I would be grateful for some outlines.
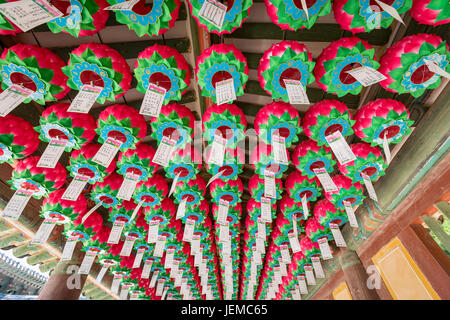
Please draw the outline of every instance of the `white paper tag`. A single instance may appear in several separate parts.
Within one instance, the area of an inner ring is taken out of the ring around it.
[[[77,237],[69,237],[64,246],[63,253],[62,251],[61,261],[70,261],[72,258],[73,252],[75,247],[77,243]]]
[[[222,166],[223,164],[225,153],[226,148],[227,140],[224,138],[219,134],[215,134],[214,137],[209,158],[209,162],[210,164],[214,164],[218,166]]]
[[[268,223],[271,223],[272,221],[271,206],[271,199],[263,196],[261,198],[261,216],[264,221]]]
[[[201,236],[199,235],[193,235],[191,242],[190,241],[191,247],[191,255],[193,255],[199,252],[200,248]]]
[[[298,283],[301,295],[302,294],[307,294],[308,292],[308,291],[304,276],[299,276],[298,279]]]
[[[0,6],[0,13],[4,15],[15,24],[24,32],[26,32],[40,25],[48,22],[64,15],[58,9],[44,0],[22,0],[20,1],[5,3]]]
[[[85,187],[89,179],[89,177],[82,175],[77,174],[72,180],[62,196],[61,199],[66,200],[72,201],[76,201]]]
[[[272,134],[272,145],[274,153],[274,161],[281,164],[288,165],[288,156],[285,142],[285,138],[282,137],[278,135],[274,134],[273,136]]]
[[[157,240],[159,233],[159,222],[155,220],[153,220],[149,222],[149,228],[147,236],[147,242],[150,243],[155,243]]]
[[[337,192],[338,190],[337,186],[335,184],[328,173],[325,168],[314,168],[313,170],[316,176],[319,180],[321,184],[325,191],[326,192]]]
[[[229,202],[221,199],[219,202],[218,214],[217,223],[220,224],[225,224],[227,223],[227,219],[229,207]]]
[[[234,83],[233,77],[216,83],[216,100],[217,105],[220,105],[226,103],[232,102],[237,99],[236,98]],[[207,0],[205,0],[206,3]]]
[[[316,278],[325,278],[325,275],[321,264],[320,259],[319,257],[311,257],[311,259],[315,274]]]
[[[307,5],[306,0],[301,0],[301,4],[306,16],[308,21],[309,21],[309,13]]]
[[[8,218],[13,220],[17,220],[23,211],[27,204],[30,199],[33,192],[21,189],[18,189],[14,194],[1,213],[0,217],[4,218]]]
[[[110,266],[106,265],[105,266],[104,265],[97,276],[96,281],[97,283],[101,283],[101,282],[109,267]]]
[[[96,252],[89,250],[88,250],[85,255],[81,265],[78,272],[80,274],[89,274],[90,270],[95,259],[97,254]]]
[[[45,149],[38,162],[37,167],[46,168],[55,168],[56,165],[58,161],[65,149],[68,140],[66,140],[52,139]]]
[[[92,161],[103,166],[103,167],[107,168],[115,157],[120,148],[122,144],[123,143],[113,138],[108,138],[102,145],[95,155]]]
[[[279,260],[280,267],[280,271],[282,276],[283,277],[287,276],[287,268],[285,263],[283,262],[281,257],[277,260]]]
[[[193,234],[195,227],[195,222],[193,219],[189,218],[190,219],[187,219],[184,225],[183,241],[188,242],[189,242],[192,240]]]
[[[388,13],[395,19],[400,22],[404,25],[404,23],[402,19],[396,9],[389,5],[378,0],[375,0],[375,1],[384,11]]]
[[[3,117],[7,115],[28,98],[33,92],[33,91],[19,85],[14,84],[8,88],[1,93],[0,94],[0,116]],[[8,4],[14,4],[12,3],[5,3]],[[1,7],[3,5],[0,5],[0,9]],[[16,3],[19,1],[15,2]]]
[[[368,192],[370,198],[375,201],[378,202],[378,199],[372,183],[370,179],[366,174],[362,173],[361,172],[361,177],[363,177],[363,180],[366,188]]]
[[[256,247],[259,252],[263,254],[265,253],[265,239],[258,236],[258,234],[256,234],[255,236],[256,238],[256,242],[255,240]]]
[[[119,296],[119,300],[127,300],[128,296],[128,290],[130,290],[126,287],[122,286],[122,288]]]
[[[81,89],[77,94],[71,103],[67,111],[69,112],[84,113],[88,113],[96,101],[100,93],[103,89],[102,87],[87,85],[83,85]]]
[[[91,214],[101,206],[102,206],[102,202],[101,201],[98,203],[85,214],[81,220],[81,223],[83,223],[88,219]]]
[[[181,286],[182,278],[184,270],[178,270],[178,271],[175,277],[174,285],[175,287],[179,287]]]
[[[130,256],[132,250],[136,239],[137,238],[133,237],[127,236],[125,242],[122,247],[122,249],[120,253],[120,256],[126,256],[126,257]]]
[[[161,298],[161,300],[164,300],[166,296],[167,292],[169,288],[170,287],[166,285],[164,288]]]
[[[358,228],[358,224],[356,218],[353,208],[350,202],[344,200],[343,202],[348,218],[349,222],[351,227]]]
[[[165,259],[164,268],[167,269],[171,269],[172,267],[174,256],[175,249],[167,249]]]
[[[134,209],[131,217],[129,223],[131,223],[134,219],[138,213],[140,209],[145,201],[145,199],[142,199]]]
[[[383,148],[387,164],[390,164],[391,160],[391,154],[388,142],[386,135],[387,133],[385,132],[383,139]]]
[[[293,300],[301,300],[301,297],[299,291],[298,291],[295,289],[291,289],[291,291],[290,289]]]
[[[306,220],[308,219],[309,213],[308,207],[307,203],[308,204],[306,196],[306,195],[307,194],[303,195],[302,200],[301,198],[303,213],[305,221]]]
[[[434,62],[427,59],[423,59],[426,64],[429,70],[434,73],[444,77],[448,79],[450,79],[450,73],[447,72],[441,68],[435,63]]]
[[[329,226],[336,244],[336,246],[341,247],[345,247],[347,246],[342,234],[337,224],[330,223]]]
[[[281,255],[283,263],[287,264],[291,263],[291,259],[289,250],[287,245],[281,245],[280,247]]]
[[[113,281],[111,285],[111,293],[116,294],[118,293],[118,290],[122,279],[122,275],[114,275]]]
[[[229,223],[227,222],[226,224],[220,225],[219,238],[219,243],[222,243],[229,240]]]
[[[168,196],[169,198],[172,195],[175,189],[179,178],[181,174],[181,171],[177,173],[172,183]]]
[[[199,16],[211,23],[215,26],[220,30],[222,28],[227,10],[227,6],[214,0],[205,0],[199,12]],[[221,103],[216,103],[219,104]]]
[[[258,217],[257,222],[257,233],[258,237],[263,238],[261,239],[266,239],[267,236],[266,231],[266,226],[265,222],[260,218],[262,217]]]
[[[143,258],[143,256],[146,250],[143,248],[141,248],[137,250],[137,253],[135,257],[132,268],[139,268]]]
[[[164,236],[158,236],[155,247],[153,256],[158,257],[162,257],[165,248],[166,242],[166,237]]]
[[[152,268],[153,261],[149,259],[146,259],[144,263],[144,266],[142,271],[141,278],[146,279],[148,279]]]
[[[274,267],[274,279],[275,283],[279,284],[282,282],[281,275],[282,277],[281,273],[281,269],[280,266],[276,266],[278,267]]]
[[[356,158],[350,147],[342,135],[340,131],[335,131],[335,132],[325,137],[334,154],[338,160],[341,165],[343,165],[355,160]]]
[[[109,237],[107,241],[108,244],[116,244],[119,242],[125,223],[124,221],[116,220],[115,221],[113,225],[113,228],[111,229]]]
[[[224,170],[221,171],[211,177],[208,182],[206,186],[207,187],[215,180],[222,176]]]
[[[158,86],[154,84],[150,83],[148,88],[145,94],[140,110],[140,114],[153,117],[158,117],[160,113],[164,100],[166,94],[166,90],[162,87]]]
[[[119,3],[103,8],[103,10],[112,10],[127,11],[131,10],[133,7],[139,0],[129,0],[131,1],[127,1]]]
[[[291,248],[294,254],[295,253],[302,251],[299,243],[298,236],[296,234],[292,233],[291,232],[288,236]]]
[[[334,258],[333,257],[328,243],[328,239],[325,237],[323,237],[318,239],[319,248],[321,252],[322,259],[326,260]]]
[[[302,81],[288,79],[284,79],[285,86],[288,94],[290,104],[310,104],[306,91],[301,82]],[[308,12],[307,9],[306,12]]]
[[[203,253],[202,255],[203,249],[204,248],[200,248],[200,250],[195,254],[194,259],[194,266],[198,267],[200,264],[203,258]]]
[[[155,154],[152,161],[153,162],[162,166],[165,167],[168,165],[174,151],[177,142],[168,137],[164,136],[160,143],[159,144]]]
[[[308,285],[315,285],[316,283],[313,271],[312,270],[312,266],[308,265],[305,265],[304,267],[306,278],[306,282],[307,280]]]
[[[138,175],[131,173],[127,173],[123,180],[123,181],[117,195],[117,198],[127,201],[129,201],[131,198],[135,190],[136,186],[139,181],[139,175]]]
[[[153,272],[152,277],[150,281],[149,287],[151,288],[155,287],[157,279],[159,274],[159,270],[155,270],[157,271]]]
[[[269,170],[266,169],[264,172],[264,196],[268,198],[276,198],[276,189],[275,176],[273,172]]]
[[[178,260],[174,260],[172,254],[172,262],[167,269],[170,269],[170,273],[169,277],[171,278],[175,278],[177,276],[178,272],[179,264],[180,262]],[[166,258],[167,260],[167,255]]]
[[[33,238],[30,244],[32,245],[43,244],[46,242],[54,228],[57,220],[55,219],[45,219],[41,224],[39,228]]]
[[[187,198],[183,199],[182,200],[179,204],[177,209],[176,218],[177,220],[183,218],[185,215],[186,210],[186,206]]]
[[[375,69],[372,68],[367,66],[363,66],[347,71],[350,75],[354,77],[359,83],[365,87],[367,87],[384,80],[387,79],[386,76],[381,73]]]

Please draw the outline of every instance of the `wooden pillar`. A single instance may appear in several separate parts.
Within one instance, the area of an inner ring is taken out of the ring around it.
[[[42,289],[37,300],[78,300],[81,294],[82,290],[87,278],[87,275],[82,275],[78,274],[79,265],[81,265],[83,254],[78,255],[79,250],[75,249],[74,255],[71,261],[62,262],[60,261],[53,272],[45,285]]]
[[[355,251],[351,250],[347,250],[342,252],[339,256],[339,260],[344,274],[344,278],[346,282],[350,292],[353,300],[378,300],[380,299],[376,293],[375,289],[368,289],[367,283],[368,275],[364,267]]]

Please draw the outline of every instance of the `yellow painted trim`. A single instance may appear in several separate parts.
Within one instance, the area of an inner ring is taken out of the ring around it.
[[[336,299],[336,295],[337,296],[342,293],[345,292],[349,298],[349,299],[346,300],[353,300],[352,296],[347,285],[345,281],[343,281],[334,289],[332,293],[334,300],[343,300],[341,299]]]
[[[398,298],[387,280],[386,276],[383,272],[382,268],[380,268],[380,262],[385,256],[391,252],[396,248],[399,248],[405,257],[415,273],[424,286],[427,291],[434,300],[442,300],[435,291],[413,259],[409,253],[403,245],[398,237],[395,237],[386,245],[379,250],[371,259],[377,268],[385,284],[393,299],[398,300]]]

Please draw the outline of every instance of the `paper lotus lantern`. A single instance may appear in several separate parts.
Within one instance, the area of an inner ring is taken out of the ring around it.
[[[415,19],[419,24],[423,24],[435,26],[442,25],[450,22],[450,17],[448,13],[450,9],[450,4],[444,0],[413,0],[412,6],[410,12],[411,17]]]
[[[155,174],[147,180],[139,182],[136,186],[136,188],[132,196],[136,203],[144,202],[142,204],[143,207],[152,206],[152,207],[161,205],[161,202],[168,193],[168,188],[166,180],[159,174]]]
[[[200,204],[192,206],[187,210],[186,209],[185,215],[181,219],[185,224],[187,219],[192,219],[195,221],[196,225],[196,231],[200,224],[204,225],[206,228],[206,230],[210,230],[211,226],[211,222],[208,216],[209,210],[209,204],[207,200],[203,199],[200,203]]]
[[[14,190],[24,189],[33,192],[32,196],[37,199],[48,196],[52,192],[62,187],[66,180],[67,173],[62,164],[57,163],[54,169],[37,167],[40,157],[36,156],[32,156],[21,160],[20,160],[13,170],[11,180],[7,181],[11,185]]]
[[[337,208],[330,202],[326,199],[321,199],[315,204],[314,209],[314,217],[321,225],[329,228],[330,223],[336,224],[339,226],[343,225],[348,220],[347,216],[344,212]]]
[[[303,124],[305,134],[310,138],[316,141],[318,145],[329,145],[325,137],[337,131],[341,132],[342,136],[348,136],[354,133],[352,127],[355,122],[352,117],[346,105],[336,100],[323,100],[318,102],[309,108],[304,117]]]
[[[298,111],[288,103],[280,102],[272,102],[259,110],[255,117],[254,125],[256,133],[265,143],[272,144],[272,136],[276,132],[285,139],[286,147],[290,147],[292,143],[298,142],[298,134],[300,134],[302,130],[300,125],[301,121]]]
[[[314,71],[314,75],[319,87],[328,93],[331,93],[341,97],[347,94],[351,94],[356,95],[360,93],[362,89],[362,84],[346,71],[348,71],[358,67],[365,66],[378,70],[379,64],[375,59],[374,54],[375,50],[371,47],[367,41],[354,37],[347,37],[331,42],[322,52],[317,59]]]
[[[189,7],[192,15],[199,25],[207,31],[218,35],[225,34],[229,34],[233,32],[237,29],[241,27],[243,22],[247,19],[250,13],[250,9],[253,4],[253,0],[243,0],[228,2],[224,4],[227,8],[221,28],[211,22],[200,15],[200,12],[205,0],[188,0]]]
[[[122,200],[117,197],[118,192],[123,182],[123,177],[115,172],[109,175],[101,181],[96,182],[93,186],[91,192],[91,199],[97,204],[101,202],[103,207],[110,208],[115,207],[121,204]]]
[[[14,84],[22,86],[34,92],[23,102],[28,103],[32,100],[42,105],[49,101],[55,101],[64,98],[70,89],[66,84],[67,78],[60,69],[65,66],[65,62],[58,56],[48,49],[33,45],[23,44],[20,43],[5,49],[0,57],[0,63],[1,89],[5,90]]]
[[[286,180],[285,186],[291,198],[293,198],[295,202],[301,203],[304,196],[306,197],[306,202],[315,201],[321,194],[322,189],[319,180],[315,177],[311,179],[303,175],[297,171],[292,171],[288,176]]]
[[[361,204],[365,198],[361,184],[357,183],[352,183],[351,179],[345,176],[341,175],[336,175],[332,177],[332,179],[338,190],[337,192],[325,192],[325,198],[329,201],[339,209],[344,209],[343,201],[348,201],[351,205],[355,206]]]
[[[264,143],[260,142],[252,151],[251,156],[251,164],[255,171],[259,176],[263,178],[266,170],[270,171],[274,173],[276,178],[282,178],[284,172],[288,169],[288,165],[281,163],[275,161],[275,157],[274,155],[275,151],[273,147]],[[287,150],[287,154],[288,164],[290,160],[289,153]]]
[[[4,117],[0,117],[0,163],[6,162],[12,164],[15,159],[22,159],[34,153],[37,149],[39,145],[39,135],[34,130],[32,125],[27,121],[11,114],[9,114]]]
[[[313,246],[311,247],[311,251],[318,251],[319,247],[318,242],[317,244],[318,239],[322,238],[326,238],[329,240],[333,239],[331,232],[328,227],[325,227],[320,224],[314,217],[310,217],[306,222],[305,227],[306,238],[308,238],[313,242]],[[309,257],[314,253],[308,253],[308,251],[306,251],[305,256]],[[304,244],[310,242],[306,240],[304,240]],[[320,252],[320,251],[316,253],[317,254],[321,253]],[[302,243],[299,244],[302,246]],[[303,247],[302,250],[303,252]]]
[[[75,37],[90,36],[95,34],[105,27],[109,14],[108,10],[103,9],[110,5],[106,0],[73,0],[67,1],[57,0],[50,3],[65,15],[47,22],[48,28],[54,33],[64,32],[70,34]]]
[[[114,171],[116,167],[116,160],[114,159],[106,169],[101,165],[94,162],[92,160],[102,145],[94,143],[89,143],[84,145],[81,149],[77,150],[73,150],[70,156],[69,161],[70,165],[66,167],[72,177],[76,177],[78,175],[83,175],[89,177],[88,183],[92,184],[96,182],[100,182],[104,180],[102,179]]]
[[[314,2],[312,1],[304,1],[308,10],[308,16],[306,13],[300,0],[289,0],[285,1],[275,0],[264,0],[267,12],[273,23],[279,26],[283,30],[288,30],[295,31],[306,28],[309,29],[314,25],[320,16],[329,15],[331,8],[331,0],[322,0]]]
[[[81,45],[72,51],[69,55],[68,65],[61,69],[69,78],[67,85],[74,90],[81,90],[84,85],[91,85],[104,88],[100,92],[96,101],[104,104],[106,100],[113,101],[122,96],[130,89],[132,78],[130,68],[123,57],[117,51],[106,45],[91,42]]]
[[[212,202],[219,204],[220,200],[223,200],[228,202],[230,206],[234,206],[239,202],[241,202],[241,197],[243,190],[243,184],[239,178],[235,180],[223,181],[219,179],[214,180],[210,185],[211,199]]]
[[[368,103],[360,108],[355,115],[355,123],[353,127],[356,135],[362,140],[369,143],[373,146],[381,146],[385,135],[388,143],[399,143],[402,139],[402,137],[411,133],[410,127],[413,123],[413,121],[409,119],[409,111],[401,102],[391,99],[378,99]]]
[[[432,34],[418,34],[408,36],[398,41],[388,48],[380,60],[380,67],[379,71],[388,78],[379,83],[382,87],[389,91],[401,94],[404,93],[409,93],[414,97],[418,97],[422,95],[426,89],[433,89],[438,87],[441,82],[441,76],[431,71],[428,67],[425,61],[428,60],[437,65],[446,72],[450,72],[450,54],[448,45],[439,36]]]
[[[151,119],[152,137],[159,142],[163,140],[163,137],[168,137],[176,140],[177,142],[176,147],[183,148],[185,144],[191,141],[194,134],[194,130],[195,118],[192,112],[186,106],[177,104],[170,104],[162,106],[160,114],[158,116]]]
[[[99,255],[106,253],[109,249],[110,247],[106,242],[102,242],[95,236],[99,235],[97,234],[92,237],[83,243],[83,246],[81,250],[86,252],[90,251],[95,253]]]
[[[239,220],[241,216],[242,212],[242,207],[241,203],[237,202],[234,206],[229,206],[228,211],[228,215],[231,215],[237,218],[236,220]],[[219,205],[215,203],[212,203],[212,208],[211,210],[213,214],[214,219],[217,220],[218,218],[219,209]],[[231,220],[234,221],[234,219]]]
[[[70,112],[67,111],[70,105],[69,103],[57,103],[45,109],[42,114],[39,121],[40,125],[35,128],[40,134],[40,138],[42,141],[49,142],[54,138],[65,140],[67,141],[65,151],[71,152],[74,149],[80,149],[83,145],[92,141],[96,135],[95,131],[96,127],[96,123],[94,117],[89,114]]]
[[[319,146],[317,142],[311,139],[302,141],[298,144],[294,150],[292,157],[293,163],[298,170],[304,175],[311,179],[315,177],[314,169],[324,168],[329,173],[333,173],[333,167],[336,163],[333,156],[332,150],[328,146],[324,145]]]
[[[79,214],[77,218],[72,221],[64,226],[64,235],[68,238],[72,237],[76,237],[78,241],[85,242],[95,235],[102,231],[103,227],[103,219],[98,212],[94,211],[94,212],[90,214],[88,218],[82,223],[81,221],[87,212]]]
[[[116,18],[118,22],[124,24],[131,30],[135,31],[138,36],[141,37],[147,35],[151,37],[163,34],[173,27],[178,17],[181,2],[178,0],[158,0],[152,3],[152,5],[145,3],[145,0],[140,0],[129,10],[115,10]],[[127,0],[109,0],[110,4],[124,3]]]
[[[261,197],[264,196],[265,192],[265,188],[264,179],[259,177],[256,173],[250,179],[248,183],[249,189],[249,190],[251,197],[258,201],[261,201]],[[281,199],[281,195],[283,191],[281,179],[279,179],[275,178],[276,192],[276,198],[271,198],[271,203],[277,202],[275,201]]]
[[[216,84],[224,80],[233,79],[233,82],[236,96],[240,96],[244,94],[245,85],[248,79],[248,71],[247,60],[244,55],[231,44],[216,44],[207,49],[198,57],[195,71],[197,82],[201,90],[202,96],[209,97],[216,103]]]
[[[158,223],[164,225],[168,224],[171,219],[175,217],[177,209],[172,199],[168,198],[164,198],[159,206],[153,207],[148,206],[143,209],[145,216],[146,221],[149,223],[154,220],[160,222]]]
[[[44,198],[43,203],[41,209],[41,216],[45,219],[55,219],[57,220],[56,224],[65,224],[70,223],[76,219],[80,215],[85,213],[87,208],[87,202],[86,198],[82,195],[79,196],[76,201],[70,201],[61,199],[61,198],[65,191],[65,189],[58,189],[49,194],[48,198]]]
[[[333,2],[333,10],[336,21],[340,25],[343,30],[351,31],[352,33],[369,32],[377,28],[388,28],[394,20],[391,14],[384,10],[374,1],[346,0],[337,0]],[[384,1],[382,2],[390,6],[400,14],[407,12],[411,7],[413,0],[396,0],[392,1]]]
[[[261,202],[258,201],[253,198],[249,198],[247,202],[247,209],[248,215],[252,220],[257,221],[257,217],[261,216]],[[276,217],[277,209],[276,205],[276,201],[272,201],[271,206],[271,217],[273,221]]]
[[[185,182],[181,181],[177,182],[174,193],[175,197],[174,201],[179,204],[182,200],[186,199],[186,206],[191,206],[200,204],[200,201],[204,199],[203,195],[204,196],[206,188],[206,184],[204,180],[201,176],[197,176],[195,179],[191,179]]]
[[[200,152],[192,145],[188,143],[183,149],[176,149],[173,153],[171,158],[170,158],[168,166],[165,167],[166,177],[173,179],[178,175],[178,181],[186,181],[195,178],[198,172],[200,171],[202,163],[202,156]]]
[[[98,126],[96,131],[99,136],[98,141],[103,144],[108,138],[113,138],[121,142],[120,151],[125,151],[128,149],[134,149],[137,143],[141,141],[146,136],[147,130],[147,124],[144,117],[135,109],[129,106],[116,104],[108,107],[101,112],[97,121]]]
[[[224,181],[232,180],[237,179],[239,174],[242,173],[245,161],[245,157],[244,153],[240,147],[236,146],[236,149],[228,148],[225,150],[223,162],[222,167],[212,163],[206,162],[207,168],[209,173],[214,176],[220,172],[222,172],[222,174],[219,178]],[[209,159],[212,150],[211,148],[207,151],[207,155],[206,159]]]
[[[293,229],[293,221],[294,217],[297,221],[297,226],[299,229],[299,233],[301,233],[300,230],[305,221],[303,209],[301,202],[297,202],[288,195],[284,195],[280,202],[280,210],[284,217],[279,217],[279,220],[283,221],[283,223],[288,222]],[[310,203],[308,202],[307,206],[309,209]]]
[[[216,134],[221,134],[222,137],[227,140],[227,147],[234,148],[239,141],[243,140],[247,124],[246,118],[242,110],[234,104],[227,104],[217,105],[215,104],[207,108],[202,118],[202,123],[203,135],[208,142],[212,143]]]
[[[164,104],[168,103],[172,100],[181,100],[181,95],[185,93],[190,83],[191,73],[188,65],[185,59],[176,49],[166,46],[156,44],[147,48],[139,54],[135,64],[134,74],[138,82],[136,89],[145,94],[150,84],[156,85],[165,89]]]
[[[381,176],[385,174],[384,170],[387,168],[387,164],[385,163],[384,158],[379,148],[373,147],[366,143],[357,143],[355,144],[351,144],[350,147],[353,153],[356,157],[356,160],[349,162],[344,165],[338,164],[339,169],[341,173],[352,179],[353,182],[359,182],[363,184],[364,182],[362,175],[363,174],[367,175],[371,181],[375,181]]]
[[[11,21],[2,14],[0,14],[0,35],[15,35],[19,33],[20,33],[24,32]],[[0,0],[0,4],[5,4],[5,3],[17,1],[18,0]]]
[[[149,145],[144,143],[137,144],[135,149],[128,149],[127,151],[119,153],[118,159],[117,161],[118,173],[125,177],[127,173],[132,173],[139,176],[138,181],[144,181],[148,179],[156,172],[159,165],[152,162],[152,160],[155,154],[155,150]]]
[[[313,61],[311,53],[307,50],[306,46],[296,41],[282,41],[271,46],[263,55],[260,61],[258,69],[258,79],[262,88],[274,99],[280,98],[286,102],[290,102],[284,80],[299,80],[304,88],[314,81],[313,69],[315,64]],[[266,0],[266,4],[271,2]]]

